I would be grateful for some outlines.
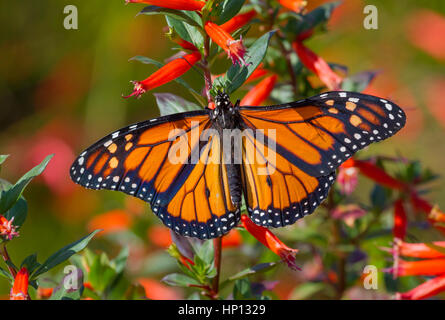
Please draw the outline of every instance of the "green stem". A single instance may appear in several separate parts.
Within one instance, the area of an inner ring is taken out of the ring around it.
[[[6,242],[2,247],[1,254],[5,262],[10,273],[13,277],[15,279],[17,273],[15,269],[10,266],[7,262],[11,260],[8,253],[6,246]]]

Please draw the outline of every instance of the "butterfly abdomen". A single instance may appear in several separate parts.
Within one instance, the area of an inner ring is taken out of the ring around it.
[[[236,206],[239,207],[241,203],[242,187],[241,180],[241,176],[240,165],[231,163],[229,164],[225,164],[226,170],[227,170],[227,174],[229,189],[230,194],[232,203]]]

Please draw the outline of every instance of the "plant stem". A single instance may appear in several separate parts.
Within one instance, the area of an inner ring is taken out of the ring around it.
[[[5,262],[11,261],[6,247],[6,244],[3,244],[1,252],[1,254]],[[7,262],[6,264],[9,271],[13,277],[14,278],[15,278],[17,273],[15,269],[11,267]]]
[[[218,295],[219,287],[219,283],[221,267],[222,244],[222,237],[218,237],[213,240],[214,242],[214,261],[215,267],[217,271],[216,275],[213,280],[212,287],[213,285],[213,292]]]
[[[210,38],[206,35],[205,34],[204,44],[204,48],[203,67],[204,71],[205,89],[205,93],[207,100],[208,103],[212,101],[212,97],[210,93],[212,86],[211,75],[209,66],[208,61],[210,42]]]

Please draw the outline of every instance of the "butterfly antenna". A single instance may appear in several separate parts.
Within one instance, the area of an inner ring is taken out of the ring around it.
[[[187,62],[187,64],[189,64],[192,70],[194,70],[196,72],[203,78],[205,77],[204,72],[203,72],[197,68],[188,61],[186,61],[188,60],[183,58],[185,57],[182,57],[180,58]]]

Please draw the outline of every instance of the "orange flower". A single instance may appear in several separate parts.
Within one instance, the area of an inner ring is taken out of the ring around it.
[[[400,256],[428,259],[441,258],[445,258],[445,254],[439,251],[435,250],[426,244],[424,243],[408,243],[398,240],[395,244],[395,250],[397,250]],[[433,245],[445,248],[445,241],[439,241],[437,242],[433,242]]]
[[[274,74],[274,75],[268,77],[264,79],[260,82],[247,93],[241,101],[240,106],[258,106],[262,104],[269,96],[273,89],[277,80],[278,76]]]
[[[163,226],[159,226],[155,225],[157,226],[151,226],[147,231],[147,235],[149,240],[154,244],[159,247],[164,248],[168,248],[172,243],[172,241],[169,229]]]
[[[437,59],[445,60],[445,42],[438,40],[442,38],[445,33],[445,17],[435,12],[428,10],[416,11],[409,19],[407,26],[407,34],[412,44],[428,53]]]
[[[331,90],[339,90],[342,78],[333,71],[325,60],[318,56],[312,51],[309,48],[305,47],[301,41],[297,40],[293,42],[293,47],[300,59],[303,65],[310,70],[315,73],[326,86]]]
[[[179,300],[183,298],[179,291],[175,289],[158,282],[157,280],[149,278],[142,278],[137,281],[144,288],[146,297],[153,300]]]
[[[231,33],[244,26],[245,25],[257,15],[255,14],[257,14],[255,10],[251,10],[247,12],[242,14],[239,14],[234,17],[228,21],[219,26],[226,31],[226,32]]]
[[[277,238],[271,231],[266,228],[257,225],[246,215],[242,215],[241,220],[243,227],[259,241],[273,252],[279,256],[292,270],[302,270],[296,266],[295,256],[298,251],[297,249],[293,249],[288,247]]]
[[[302,11],[306,5],[307,3],[307,1],[303,0],[279,0],[279,2],[282,6],[287,8],[298,13]]]
[[[182,10],[187,10],[192,11],[201,10],[205,4],[206,3],[202,1],[190,0],[125,0],[126,3],[142,3],[171,9]]]
[[[91,219],[88,225],[88,230],[93,231],[91,230],[101,229],[104,231],[99,234],[101,235],[123,231],[127,230],[130,228],[132,221],[131,217],[124,211],[117,209],[118,210],[113,210],[96,216]]]
[[[343,167],[346,168],[355,167],[359,169],[362,174],[380,184],[386,187],[399,190],[402,190],[406,188],[406,185],[402,182],[397,180],[386,173],[385,171],[374,164],[368,161],[357,160],[352,158],[343,163]]]
[[[16,230],[16,226],[12,225],[14,218],[14,217],[9,220],[7,219],[2,215],[0,215],[0,235],[5,238],[4,239],[8,240],[12,240],[14,237],[18,237],[20,235],[19,234]]]
[[[395,238],[403,240],[405,237],[407,229],[407,218],[404,206],[402,199],[399,199],[395,202],[394,207],[394,221],[393,234]]]
[[[406,276],[416,276],[421,275],[428,276],[432,276],[445,274],[445,259],[438,258],[440,259],[433,259],[414,261],[408,261],[400,259],[395,267],[389,268],[384,271],[388,272],[393,273],[395,277]]]
[[[48,288],[38,287],[37,294],[40,300],[41,299],[46,299],[50,298],[53,292],[53,288]]]
[[[20,269],[15,278],[13,286],[10,293],[10,300],[27,300],[29,299],[28,294],[28,284],[29,274],[27,268],[24,267]]]
[[[237,247],[241,245],[242,243],[242,238],[238,230],[234,229],[232,229],[229,233],[222,237],[222,248],[228,248]]]
[[[445,291],[445,275],[441,275],[441,276],[431,279],[425,282],[413,289],[407,292],[403,293],[396,293],[396,300],[419,300],[428,298],[438,294]]]
[[[185,73],[195,64],[201,59],[201,54],[197,51],[192,53],[171,61],[155,72],[146,79],[142,81],[134,81],[134,91],[129,95],[124,97],[126,98],[134,96],[138,97],[147,91],[155,88],[165,84],[179,77]]]
[[[205,30],[211,39],[226,52],[234,64],[245,64],[244,57],[246,53],[246,49],[242,43],[242,39],[238,40],[234,40],[229,33],[219,26],[212,22],[208,21],[205,25]]]

